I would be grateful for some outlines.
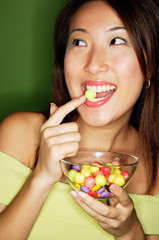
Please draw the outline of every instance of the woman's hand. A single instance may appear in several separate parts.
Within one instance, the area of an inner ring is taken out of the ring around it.
[[[145,239],[145,237],[140,223],[136,215],[136,214],[133,203],[131,199],[126,192],[126,191],[117,185],[113,184],[110,188],[111,192],[114,193],[114,197],[109,200],[110,204],[111,205],[106,205],[100,201],[91,197],[83,192],[77,192],[79,193],[72,191],[71,194],[72,196],[75,200],[87,213],[98,221],[101,227],[109,233],[115,236],[118,240],[120,239],[125,240],[136,239],[136,234],[138,231],[138,239],[143,240],[141,239]]]
[[[50,112],[50,118],[42,125],[41,130],[41,140],[40,144],[38,161],[35,170],[36,173],[40,174],[46,181],[49,180],[51,184],[55,184],[61,178],[62,174],[61,166],[59,160],[68,156],[75,155],[79,147],[80,135],[78,131],[78,125],[74,122],[67,123],[61,124],[62,121],[66,115],[84,103],[85,99],[85,95],[76,99],[72,100],[64,105],[58,108],[56,105],[51,107]]]

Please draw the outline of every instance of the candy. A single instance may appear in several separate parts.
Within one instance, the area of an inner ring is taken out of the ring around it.
[[[81,185],[77,183],[74,183],[75,188],[77,188],[80,192],[81,186]]]
[[[114,179],[114,184],[116,184],[120,186],[123,186],[125,183],[125,178],[121,175],[116,175]]]
[[[72,168],[73,169],[77,170],[75,171],[80,171],[80,165],[73,165]]]
[[[91,177],[87,177],[84,182],[84,184],[87,188],[91,188],[94,187],[95,183],[95,181],[94,177],[90,176]]]
[[[101,199],[102,198],[107,198],[110,194],[111,193],[107,191],[100,194]]]
[[[93,191],[90,190],[88,194],[93,197],[97,197],[98,193],[97,195],[97,192]]]
[[[77,164],[73,164],[71,169],[68,172],[68,176],[67,174],[68,179],[77,190],[80,191],[84,192],[95,198],[106,198],[110,196],[111,194],[109,190],[109,188],[113,183],[118,185],[122,187],[125,185],[126,181],[128,181],[130,177],[130,175],[126,170],[122,171],[122,166],[113,165],[112,163],[107,163],[106,166],[101,166],[99,162],[94,162],[92,165],[86,164],[81,165]]]
[[[99,171],[95,173],[94,176],[94,177],[98,175],[104,175],[102,171]]]
[[[87,177],[91,176],[91,172],[90,172],[89,168],[85,168],[85,167],[81,169],[81,172],[85,175],[83,176]]]
[[[86,90],[85,94],[88,100],[92,99],[96,97],[96,92],[90,91],[91,90]]]
[[[92,191],[97,191],[102,187],[99,185],[95,185],[92,189]]]
[[[121,175],[124,176],[125,180],[128,181],[130,177],[129,173],[127,171],[123,171],[122,170]]]
[[[97,192],[99,194],[103,193],[105,191],[105,187],[100,188]]]
[[[114,174],[110,174],[108,180],[110,183],[114,183],[114,179],[116,175]]]
[[[96,166],[94,167],[90,167],[90,169],[91,173],[95,173],[99,171],[100,169],[100,168]],[[99,165],[97,163],[93,163],[92,165]]]
[[[106,180],[105,176],[101,175],[97,175],[95,178],[95,181],[96,185],[104,186],[106,184]]]
[[[84,174],[79,172],[75,174],[74,178],[74,182],[79,183],[80,184],[84,182],[85,178]]]
[[[108,166],[105,166],[101,168],[101,172],[102,171],[104,175],[107,174],[109,174],[111,170],[112,169]]]
[[[74,177],[77,173],[77,171],[73,169],[72,169],[68,172],[68,176],[67,176],[70,181],[73,182],[74,182]]]
[[[90,191],[87,187],[83,186],[82,185],[80,190],[86,193],[88,193]]]
[[[121,173],[121,170],[119,169],[115,169],[113,173],[113,174],[118,175],[122,174]]]

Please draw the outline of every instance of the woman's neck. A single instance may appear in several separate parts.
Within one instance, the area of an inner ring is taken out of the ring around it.
[[[81,149],[94,149],[109,151],[117,151],[134,154],[136,153],[136,147],[138,139],[138,134],[137,132],[131,125],[123,123],[119,125],[115,124],[99,127],[93,127],[84,122],[83,120],[79,118],[77,122],[79,126],[79,131],[81,135],[80,148]]]

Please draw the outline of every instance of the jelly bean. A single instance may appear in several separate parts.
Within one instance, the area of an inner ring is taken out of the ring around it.
[[[94,177],[98,175],[103,175],[105,174],[101,171],[96,172],[93,176],[94,176]]]
[[[104,175],[107,174],[109,174],[111,170],[112,169],[108,166],[105,166],[101,168],[101,172],[102,171]]]
[[[110,192],[106,191],[100,194],[101,199],[102,198],[107,198],[110,194]]]
[[[129,173],[127,171],[123,171],[122,170],[121,175],[124,176],[125,180],[128,181],[130,177]]]
[[[96,97],[96,92],[90,91],[91,90],[86,90],[85,94],[88,100],[92,99]]]
[[[93,191],[90,190],[88,194],[93,197],[97,197],[98,193],[97,195],[97,192]]]
[[[84,168],[90,169],[90,165],[86,164],[83,164],[81,167],[81,169],[86,169]]]
[[[95,181],[94,177],[90,176],[85,179],[84,184],[87,188],[90,188],[94,187],[95,183]]]
[[[91,176],[91,172],[90,172],[89,168],[82,168],[81,171],[84,175],[86,177],[87,177]]]
[[[74,182],[74,177],[78,172],[76,170],[72,169],[68,172],[67,178],[68,176],[68,179],[72,182]]]
[[[91,165],[97,165],[93,167],[90,167],[90,169],[91,173],[95,173],[99,171],[100,169],[100,168],[96,166],[99,164],[94,163]]]
[[[115,174],[111,174],[108,179],[109,183],[114,183],[114,179],[116,175]]]
[[[99,194],[103,193],[105,191],[105,187],[100,188],[97,192]]]
[[[120,186],[123,186],[125,184],[125,180],[124,176],[120,175],[116,175],[114,179],[114,184],[116,184]]]
[[[75,171],[80,171],[80,165],[73,165],[72,168],[73,169],[77,170]]]
[[[88,193],[90,191],[87,187],[83,186],[81,186],[81,191],[82,191],[86,193]]]
[[[80,192],[81,187],[80,184],[76,183],[73,183],[76,189],[77,188]]]
[[[121,173],[121,170],[119,169],[115,169],[113,173],[113,174],[118,175],[122,174]]]
[[[92,191],[97,191],[102,187],[99,185],[95,185],[92,189]]]
[[[101,175],[97,175],[95,178],[95,181],[96,185],[104,186],[106,184],[106,180],[105,176]]]
[[[74,177],[74,182],[79,183],[79,184],[84,182],[85,178],[84,174],[79,172],[77,172]]]

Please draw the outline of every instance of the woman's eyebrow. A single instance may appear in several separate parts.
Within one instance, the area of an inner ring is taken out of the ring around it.
[[[109,28],[105,31],[107,32],[111,32],[118,31],[122,30],[127,31],[125,27],[121,26],[114,26],[116,27]]]
[[[105,33],[106,32],[113,32],[122,30],[126,31],[126,28],[122,26],[116,26],[114,27],[113,27],[106,29]],[[76,29],[72,29],[69,34],[69,37],[73,32],[77,32],[88,33],[88,30],[87,30],[83,28],[74,28]]]
[[[81,28],[78,28],[71,30],[69,34],[69,36],[74,32],[78,32],[87,33],[89,32],[85,29]]]

